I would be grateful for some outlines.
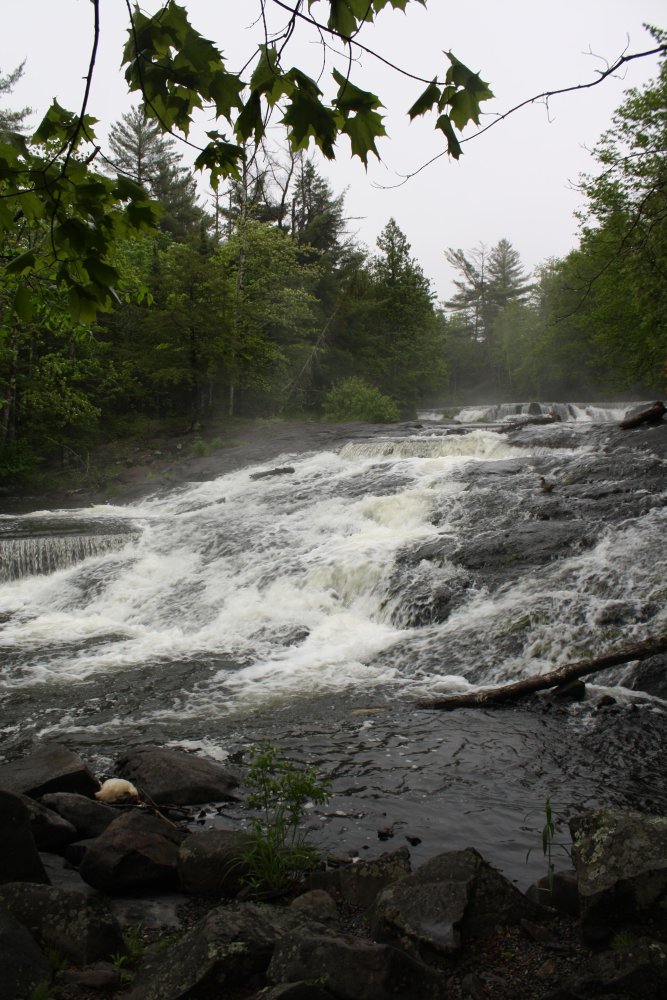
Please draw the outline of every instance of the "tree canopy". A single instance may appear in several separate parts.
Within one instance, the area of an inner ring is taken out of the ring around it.
[[[139,96],[149,128],[187,138],[195,112],[213,108],[217,127],[206,132],[208,141],[197,157],[195,167],[208,171],[214,188],[221,178],[241,178],[247,142],[259,143],[272,116],[280,116],[292,150],[306,149],[312,141],[326,157],[333,158],[336,144],[343,137],[349,141],[351,153],[366,163],[370,154],[378,155],[376,140],[384,134],[381,98],[354,82],[355,65],[351,55],[362,46],[360,36],[385,8],[405,9],[408,2],[420,3],[424,0],[329,0],[288,7],[286,24],[277,37],[260,30],[254,57],[241,73],[228,68],[219,48],[191,25],[185,6],[169,0],[151,16],[128,4],[128,35],[122,58],[129,90]],[[121,226],[132,232],[155,224],[157,215],[140,183],[121,173],[115,180],[99,175],[95,162],[99,149],[88,104],[100,33],[100,2],[92,0],[93,23],[90,61],[81,108],[73,113],[54,101],[30,139],[11,129],[0,134],[0,231],[11,230],[18,212],[25,228],[49,229],[39,253],[22,243],[4,266],[19,280],[14,309],[25,317],[30,307],[32,278],[42,278],[46,269],[55,269],[58,282],[68,289],[73,312],[84,319],[111,305],[117,274],[109,261],[109,249]],[[449,52],[441,72],[422,82],[407,113],[411,119],[431,112],[452,157],[460,154],[458,135],[468,122],[478,122],[481,103],[493,95],[484,81]],[[324,95],[319,83],[297,66],[288,66],[289,41],[297,21],[306,21],[320,39],[332,38],[349,50],[350,60],[344,74],[333,66],[330,79],[332,94]],[[316,18],[321,8],[327,10],[323,22]],[[262,14],[270,0],[259,0]]]

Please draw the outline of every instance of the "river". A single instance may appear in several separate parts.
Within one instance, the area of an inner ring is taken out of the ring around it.
[[[565,818],[579,810],[606,803],[666,812],[666,689],[644,682],[661,664],[622,667],[591,679],[586,701],[562,706],[543,696],[519,707],[440,713],[415,709],[418,698],[511,680],[666,631],[665,531],[667,518],[664,484],[667,426],[623,433],[617,426],[628,404],[559,406],[557,423],[527,425],[514,406],[461,410],[455,422],[431,411],[414,424],[371,429],[336,447],[275,455],[273,459],[126,503],[0,515],[0,754],[8,761],[46,741],[63,741],[106,775],[120,751],[142,741],[185,747],[242,765],[250,746],[263,738],[334,778],[331,805],[310,815],[314,841],[325,849],[372,855],[408,844],[415,864],[444,849],[473,845],[522,886],[544,869],[539,842],[546,797],[552,800],[566,842]],[[242,807],[228,807],[219,822],[243,824]]]

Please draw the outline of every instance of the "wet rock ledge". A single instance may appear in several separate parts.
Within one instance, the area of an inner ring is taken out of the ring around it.
[[[223,802],[238,795],[238,777],[216,762],[182,751],[139,746],[118,761],[118,774],[138,787],[140,800],[114,806],[94,798],[101,786],[83,761],[63,745],[46,745],[31,756],[0,767],[0,999],[125,997],[129,1000],[173,1000],[217,998],[268,1000],[374,1000],[547,998],[551,1000],[586,1000],[594,997],[659,999],[667,995],[667,818],[609,809],[586,813],[571,820],[573,871],[558,873],[521,893],[472,848],[440,854],[412,872],[407,848],[361,863],[324,864],[290,895],[267,903],[249,897],[241,856],[248,834],[232,830],[190,828],[187,806]]]

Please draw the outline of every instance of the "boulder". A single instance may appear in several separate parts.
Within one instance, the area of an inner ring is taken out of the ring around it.
[[[115,896],[147,889],[174,887],[177,881],[178,848],[185,834],[166,821],[142,811],[133,809],[118,818],[97,838],[89,843],[81,862],[80,873],[84,880],[101,891]]]
[[[552,876],[544,876],[526,890],[527,898],[539,905],[553,908],[560,913],[576,918],[579,916],[579,907],[578,884],[576,872],[572,871],[554,872]]]
[[[62,855],[44,852],[40,852],[40,857],[50,884],[64,889],[73,890],[85,895],[96,895],[97,891],[82,879],[77,868],[72,865]]]
[[[294,898],[290,903],[291,907],[309,918],[326,925],[338,925],[339,921],[338,908],[334,899],[327,891],[320,889],[311,889]]]
[[[375,904],[371,928],[374,939],[398,943],[411,953],[427,961],[452,958],[459,953],[464,941],[480,937],[497,925],[516,923],[522,919],[535,917],[538,908],[486,862],[476,850],[469,848],[464,850],[444,853],[435,857],[411,874],[383,890]]]
[[[643,929],[652,924],[663,934],[667,932],[667,818],[609,808],[591,812],[574,818],[569,824],[573,839],[572,857],[577,871],[582,932],[586,943],[600,944],[609,939],[618,929],[636,925]]]
[[[242,860],[241,856],[253,841],[250,835],[242,832],[226,830],[212,830],[190,833],[180,845],[178,855],[178,875],[182,890],[189,894],[218,895],[230,898],[235,897],[244,886],[244,879],[249,873],[248,867]]]
[[[123,929],[135,928],[140,925],[144,929],[150,929],[165,934],[172,934],[183,929],[183,921],[180,914],[185,902],[184,896],[177,892],[168,893],[162,891],[154,897],[147,898],[139,896],[109,898],[108,903],[110,910]]]
[[[97,962],[84,968],[63,970],[58,977],[58,987],[66,991],[66,996],[76,995],[87,996],[100,993],[110,995],[121,989],[121,978],[119,970],[112,964],[108,962]]]
[[[145,746],[130,750],[117,761],[118,773],[132,782],[155,803],[173,805],[199,804],[223,800],[236,800],[233,790],[238,784],[238,778],[219,762],[180,750],[159,748],[155,746]]]
[[[0,898],[11,914],[43,943],[75,963],[83,965],[124,952],[125,948],[120,928],[105,902],[100,897],[86,896],[78,892],[58,887],[25,883],[11,883],[0,887]]]
[[[645,692],[652,696],[667,700],[667,656],[659,655],[646,660],[636,665],[629,685],[631,689]]]
[[[506,575],[524,566],[542,565],[552,560],[561,558],[590,545],[593,539],[590,525],[583,521],[573,519],[566,522],[553,521],[525,522],[520,521],[502,531],[481,532],[453,553],[452,558],[454,562],[471,570],[483,569],[488,572]]]
[[[259,904],[244,903],[213,909],[164,954],[152,958],[140,968],[127,1000],[179,1000],[184,997],[223,996],[243,985],[249,990],[260,986],[277,941],[294,935],[303,924],[303,918],[292,910]]]
[[[29,813],[20,796],[0,790],[0,884],[17,881],[48,883],[48,879],[37,850],[31,830]]]
[[[39,802],[27,796],[21,796],[22,800],[27,810],[31,829],[36,846],[39,850],[48,851],[59,851],[78,837],[77,830],[73,825],[56,812]]]
[[[46,744],[37,751],[22,759],[0,766],[0,788],[37,798],[49,792],[65,791],[91,795],[99,788],[99,783],[82,760],[77,755],[61,744]]]
[[[586,1000],[603,996],[614,998],[632,998],[636,1000],[662,1000],[667,994],[667,944],[646,938],[638,938],[636,941],[593,955],[579,972],[563,984],[562,996],[579,1000]]]
[[[339,1000],[410,1000],[432,998],[444,998],[446,994],[446,980],[440,973],[391,946],[349,937],[337,937],[304,931],[281,939],[276,945],[267,973],[269,979],[275,982],[293,982],[298,979],[316,980]]]
[[[17,1000],[17,998],[29,997],[40,984],[51,982],[51,972],[48,961],[26,928],[0,904],[0,1000]]]
[[[348,866],[338,870],[338,882],[340,894],[345,901],[353,905],[367,908],[371,906],[380,892],[386,887],[403,878],[411,872],[410,855],[407,848],[403,847],[396,851],[380,855],[377,859]]]
[[[76,830],[78,835],[75,839],[95,838],[101,834],[119,815],[118,811],[110,806],[83,795],[65,792],[59,792],[46,794],[40,798],[40,802],[49,809],[57,813],[71,824]]]
[[[332,994],[317,984],[306,982],[299,982],[295,983],[282,983],[276,986],[262,989],[251,1000],[331,1000]]]

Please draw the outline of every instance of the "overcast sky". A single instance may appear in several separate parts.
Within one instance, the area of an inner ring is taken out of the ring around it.
[[[408,123],[405,113],[424,87],[385,69],[378,61],[366,56],[352,74],[353,81],[378,93],[385,103],[389,136],[378,144],[383,163],[371,159],[368,171],[349,158],[349,148],[342,141],[335,164],[325,163],[321,169],[337,194],[347,188],[346,207],[352,229],[370,249],[391,215],[396,219],[439,297],[450,294],[452,274],[442,252],[447,246],[471,248],[482,242],[490,247],[503,237],[511,240],[529,269],[551,256],[562,256],[577,243],[575,211],[583,203],[574,186],[580,173],[596,169],[588,150],[609,124],[628,87],[640,87],[655,75],[658,62],[651,57],[630,63],[621,77],[606,80],[595,88],[526,108],[464,146],[465,155],[456,163],[444,157],[400,188],[393,185],[442,149],[442,142],[429,126]],[[490,83],[496,99],[485,104],[486,121],[538,93],[593,80],[598,72],[624,52],[649,50],[655,44],[641,25],[646,22],[666,27],[664,0],[457,0],[430,0],[426,10],[410,2],[407,13],[387,11],[362,33],[360,40],[409,72],[429,79],[444,72],[447,49]],[[25,74],[10,103],[14,107],[29,104],[40,117],[54,96],[68,109],[79,109],[90,53],[93,7],[89,0],[24,0],[5,5],[0,50],[0,69],[4,74],[26,58]],[[89,111],[100,120],[99,135],[105,136],[109,126],[136,101],[127,92],[119,63],[127,25],[126,0],[101,0],[102,35]],[[183,0],[193,25],[222,49],[228,68],[239,71],[260,35],[253,21],[260,4],[255,0]],[[314,76],[321,67],[322,49],[308,33],[295,38],[287,62],[306,66]],[[160,5],[152,0],[141,6],[150,13]]]

